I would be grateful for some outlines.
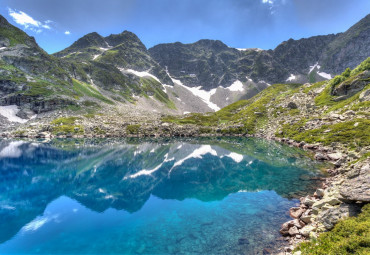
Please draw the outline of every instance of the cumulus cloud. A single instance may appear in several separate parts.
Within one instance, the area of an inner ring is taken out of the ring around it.
[[[22,26],[26,29],[28,29],[36,33],[40,33],[45,29],[50,30],[52,29],[50,25],[52,23],[51,19],[44,22],[39,22],[41,21],[36,20],[24,12],[23,11],[19,11],[8,8],[8,12],[9,14],[13,19],[16,23]]]
[[[67,31],[64,32],[65,35],[70,35],[71,33],[71,32],[67,30]]]
[[[271,0],[262,0],[262,3],[274,4],[272,3],[275,1]]]

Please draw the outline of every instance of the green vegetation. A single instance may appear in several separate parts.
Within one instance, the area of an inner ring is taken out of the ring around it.
[[[140,130],[141,125],[137,124],[135,125],[128,125],[126,128],[127,133],[130,134],[138,134],[139,132],[139,128]]]
[[[20,30],[21,29],[6,27],[0,27],[0,37],[7,38],[9,39],[10,45],[11,46],[13,46],[17,44],[25,44],[28,38],[27,34]]]
[[[97,90],[92,86],[89,84],[73,79],[73,87],[76,92],[78,95],[79,96],[86,96],[95,98],[104,102],[108,104],[114,104],[114,102],[105,97]]]
[[[23,93],[24,95],[33,96],[42,96],[46,97],[52,95],[54,91],[49,88],[48,87],[48,83],[44,81],[39,81],[41,82],[29,82],[27,85],[28,89]]]
[[[276,133],[276,136],[280,137],[284,137],[293,139],[297,141],[304,141],[308,143],[315,143],[319,142],[325,145],[329,145],[333,142],[339,142],[347,145],[352,148],[368,146],[370,145],[370,120],[364,119],[356,119],[351,121],[343,122],[331,125],[324,125],[317,129],[307,130],[303,127],[308,120],[302,119],[294,124],[287,124],[283,125],[281,129],[282,133]]]
[[[228,128],[226,132],[238,133],[237,132],[254,134],[258,128],[262,127],[266,124],[268,120],[267,116],[268,104],[276,100],[285,93],[298,88],[302,85],[299,84],[276,84],[264,90],[251,99],[239,101],[228,106],[215,113],[207,114],[206,115],[193,113],[185,117],[179,118],[168,116],[163,118],[163,121],[172,122],[179,124],[194,124],[202,126],[215,126],[225,124],[231,125],[238,124],[238,126],[242,125],[244,127],[232,128]],[[290,111],[290,114],[297,114],[298,110]]]
[[[84,129],[82,125],[76,125],[75,122],[80,118],[76,117],[62,117],[57,119],[56,119],[51,122],[52,126],[52,133],[57,135],[74,134],[82,134],[84,133]]]
[[[152,94],[154,98],[161,102],[163,102],[168,108],[172,109],[176,109],[176,108],[175,104],[171,101],[166,93],[162,90],[162,86],[158,81],[153,78],[149,77],[144,77],[139,79],[142,85],[143,93],[144,96],[147,96],[147,94]]]
[[[343,255],[348,254],[370,254],[370,204],[366,204],[363,208],[361,214],[357,217],[351,217],[341,221],[336,225],[332,231],[321,234],[317,239],[310,242],[303,242],[296,250],[302,251],[302,255],[335,255],[339,254]]]

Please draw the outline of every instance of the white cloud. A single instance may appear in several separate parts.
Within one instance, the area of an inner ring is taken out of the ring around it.
[[[266,4],[264,3],[273,4],[274,1],[272,0],[262,0],[262,3]]]
[[[26,29],[28,29],[36,33],[41,33],[44,29],[51,30],[52,28],[49,24],[53,23],[52,22],[51,20],[48,20],[44,22],[39,22],[41,21],[36,20],[24,12],[23,11],[19,11],[8,8],[8,12],[9,14],[13,19],[16,23],[22,26]]]
[[[64,32],[64,34],[69,35],[71,34],[71,32],[67,30],[67,31]]]

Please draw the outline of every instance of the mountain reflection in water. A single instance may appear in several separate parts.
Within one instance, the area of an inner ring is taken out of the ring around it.
[[[258,250],[263,245],[270,245],[277,236],[278,226],[288,217],[283,213],[297,201],[292,199],[311,191],[316,184],[318,165],[306,157],[303,151],[270,141],[260,139],[224,138],[218,139],[122,140],[116,139],[84,140],[53,140],[49,142],[33,142],[9,140],[0,140],[0,246],[0,252],[27,254],[32,253],[87,253],[91,254],[105,252],[118,254],[153,253],[202,253],[249,252]],[[100,232],[101,243],[96,247],[86,246],[95,236],[96,231]],[[258,220],[266,221],[258,226],[261,235],[251,236],[247,233],[257,227]],[[243,227],[242,220],[254,222]],[[72,237],[81,239],[73,245]],[[175,234],[183,237],[172,239]],[[132,229],[141,229],[139,234]],[[131,242],[122,242],[130,237]],[[266,224],[266,230],[260,227]],[[222,238],[220,232],[226,232]],[[260,219],[253,219],[257,214]],[[35,242],[36,237],[41,240]]]

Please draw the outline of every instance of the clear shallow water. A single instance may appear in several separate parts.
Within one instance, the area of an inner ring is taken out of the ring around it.
[[[169,140],[54,140],[49,143],[0,140],[0,254],[262,254],[263,248],[276,246],[279,236],[279,226],[290,217],[285,213],[298,202],[297,198],[315,188],[318,166],[304,155],[302,151],[269,141],[258,139],[231,138],[225,139]]]

